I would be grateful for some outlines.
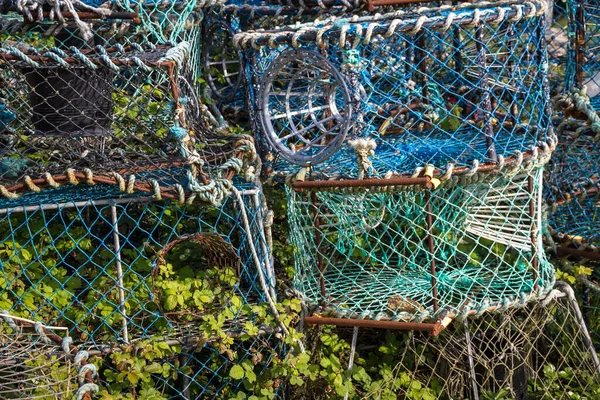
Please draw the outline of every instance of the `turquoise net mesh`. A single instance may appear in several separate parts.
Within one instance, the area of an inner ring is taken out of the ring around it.
[[[354,318],[411,321],[434,321],[442,310],[456,314],[479,313],[528,300],[551,289],[554,282],[554,269],[545,259],[541,245],[541,210],[539,201],[542,170],[535,169],[529,174],[520,174],[510,177],[488,177],[471,184],[455,184],[433,190],[416,191],[394,186],[346,189],[332,188],[327,191],[316,189],[288,190],[289,216],[292,241],[297,248],[295,285],[316,313]]]

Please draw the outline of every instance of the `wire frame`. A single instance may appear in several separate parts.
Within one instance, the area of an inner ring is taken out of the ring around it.
[[[226,23],[222,22],[216,22],[209,26],[203,40],[203,56],[204,72],[207,82],[211,89],[213,95],[220,101],[230,101],[236,96],[243,80],[243,74],[241,57],[237,49],[234,48],[232,40],[234,32]]]
[[[351,94],[341,74],[328,60],[317,53],[300,50],[292,50],[281,55],[267,70],[261,84],[260,97],[261,107],[259,107],[262,125],[268,143],[287,159],[301,165],[318,164],[332,156],[341,146],[352,123],[352,113]]]

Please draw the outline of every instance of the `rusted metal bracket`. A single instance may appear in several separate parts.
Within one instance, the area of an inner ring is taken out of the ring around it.
[[[83,20],[97,20],[108,19],[131,20],[135,24],[141,24],[141,20],[139,17],[138,13],[128,12],[111,12],[107,15],[103,16],[94,12],[83,12],[81,11],[76,13],[79,18]],[[68,19],[74,19],[74,16],[72,12],[63,12],[62,16]],[[50,18],[51,14],[50,12],[43,12],[43,18]]]
[[[340,188],[365,187],[376,187],[399,186],[407,186],[418,185],[431,190],[434,186],[430,177],[420,177],[416,178],[402,177],[393,177],[395,178],[383,179],[373,179],[351,180],[331,180],[309,181],[298,181],[293,183],[292,185],[295,191],[300,192],[306,189],[315,189]]]
[[[562,246],[557,246],[557,254],[559,257],[570,256],[574,256],[588,259],[596,261],[600,261],[600,253],[588,250],[580,250],[568,247]]]
[[[304,323],[309,326],[320,325],[331,325],[343,327],[359,327],[377,329],[389,329],[405,331],[417,331],[426,332],[433,336],[438,336],[453,320],[448,317],[439,318],[435,323],[422,323],[395,321],[373,320],[323,317],[315,315],[313,316],[308,316],[304,318]]]

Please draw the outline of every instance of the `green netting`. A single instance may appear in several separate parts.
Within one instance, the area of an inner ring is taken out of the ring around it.
[[[394,178],[365,181],[363,187],[345,189],[338,187],[345,181],[331,182],[328,189],[309,186],[297,183],[288,189],[288,202],[291,239],[297,248],[295,285],[316,313],[355,318],[412,321],[434,320],[445,311],[454,314],[480,313],[517,304],[522,304],[550,290],[554,282],[554,269],[545,259],[541,243],[542,206],[541,202],[542,170],[530,162],[528,168],[518,173],[519,166],[506,176],[477,173],[446,180],[437,188],[417,190],[415,186],[403,187],[393,183]]]

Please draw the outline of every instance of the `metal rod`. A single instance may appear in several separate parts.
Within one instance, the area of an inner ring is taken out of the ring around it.
[[[136,67],[136,63],[130,59],[126,58],[112,58],[110,59],[115,65],[119,66]],[[144,63],[149,66],[173,68],[176,66],[174,61],[153,61]],[[56,63],[51,57],[34,55],[26,55],[29,59],[38,62]],[[97,54],[86,54],[90,62],[101,67],[103,63]],[[4,53],[0,54],[0,58],[9,61],[23,61],[20,57]],[[81,61],[75,57],[61,57],[67,64],[76,65],[81,65]]]
[[[427,69],[427,58],[425,50],[426,44],[426,31],[422,31],[417,34],[416,42],[415,57],[415,62],[417,62],[419,66],[419,73],[416,80],[421,87],[421,92],[424,105],[425,104],[429,104],[428,97],[429,99],[429,90],[427,84],[428,80]]]
[[[566,204],[578,197],[584,194],[587,196],[596,195],[594,194],[600,193],[600,180],[595,180],[593,183],[594,187],[586,190],[582,190],[580,189],[571,193],[562,193],[563,198],[559,199],[553,203],[558,206]]]
[[[138,198],[124,198],[100,200],[87,200],[76,202],[70,202],[50,204],[44,204],[29,206],[23,206],[0,209],[0,215],[17,212],[23,212],[56,210],[66,208],[70,208],[92,206],[100,206],[113,204],[151,202],[153,198],[147,197],[140,197]]]
[[[559,257],[570,256],[575,256],[584,258],[596,261],[600,261],[600,253],[592,251],[588,251],[575,249],[567,247],[561,246],[557,246],[557,254]]]
[[[36,324],[37,321],[33,321],[25,318],[15,316],[10,314],[4,313],[0,313],[0,318],[3,318],[10,319],[24,323],[23,325],[27,326],[32,327]],[[70,329],[66,327],[53,326],[43,325],[43,329],[46,330],[63,330],[67,331]]]
[[[386,179],[341,180],[305,181],[297,181],[292,184],[293,188],[299,192],[305,189],[338,188],[357,187],[379,187],[419,185],[425,188],[433,188],[427,177],[413,178],[409,174],[405,174]],[[478,173],[485,173],[497,170],[498,166],[497,162],[487,162],[479,165],[478,169]],[[473,170],[469,167],[458,167],[453,170],[452,176],[462,176]],[[517,162],[517,159],[514,155],[505,159],[504,167],[511,166]],[[522,163],[523,163],[533,158],[533,151],[529,150],[523,153]],[[445,172],[435,168],[433,172],[433,177],[441,177]],[[538,146],[538,153],[545,150],[542,146]]]
[[[122,324],[123,326],[123,339],[125,343],[129,343],[128,334],[127,317],[125,303],[125,297],[123,279],[123,274],[121,260],[121,250],[118,226],[117,210],[115,205],[111,204],[111,216],[113,227],[113,237],[115,256],[115,261],[117,272],[118,285],[120,302],[120,312],[123,318]]]
[[[465,337],[467,346],[467,350],[469,362],[470,376],[472,383],[474,400],[479,400],[478,386],[477,383],[474,363],[472,345],[470,333],[468,325],[467,318],[464,319]]]
[[[533,177],[529,175],[528,180],[528,191],[530,195],[529,206],[529,215],[531,219],[531,229],[530,233],[532,250],[532,264],[533,270],[534,290],[537,291],[538,289],[538,281],[537,283],[538,271],[537,246],[536,244],[537,240],[537,233],[538,227],[536,223],[535,203],[534,198],[534,192]]]
[[[545,133],[546,137],[553,134],[553,125],[551,120],[553,113],[550,89],[550,85],[547,72],[542,74],[542,91],[544,102],[544,112],[542,126],[548,127]],[[547,35],[546,37],[547,28],[546,24],[547,16],[542,20],[542,24],[538,24],[536,31],[539,41],[536,53],[538,66],[548,65],[548,56]],[[554,6],[553,1],[551,2],[547,1],[548,6],[551,10]],[[538,134],[537,140],[541,139]]]
[[[461,36],[461,30],[459,26],[456,26],[453,31],[452,43],[453,45],[453,53],[452,57],[454,61],[455,65],[455,71],[460,74],[463,70],[463,60],[461,54],[462,45]],[[459,3],[457,1],[453,1],[451,5],[455,6]]]
[[[351,351],[349,357],[348,367],[348,371],[352,370],[355,355],[357,340],[359,329],[359,327],[354,327],[353,332],[353,334],[351,344]],[[347,390],[344,397],[344,400],[347,400],[349,395],[349,390]]]
[[[352,319],[338,318],[333,318],[314,316],[308,316],[303,319],[306,325],[332,325],[346,327],[360,327],[378,329],[388,329],[408,331],[418,331],[427,332],[434,336],[438,335],[442,322],[430,323],[418,323],[410,322],[388,321]]]
[[[313,41],[317,40],[317,31],[309,30],[298,36],[291,31],[285,36],[276,39],[275,43],[279,45],[284,44],[291,44],[292,40]],[[437,19],[424,22],[422,28],[436,29],[444,27],[446,23],[446,19]],[[414,20],[398,27],[397,32],[402,33],[409,32],[415,29],[418,21]],[[475,18],[471,15],[462,15],[455,20],[455,23],[464,26],[472,24]],[[480,15],[480,23],[485,23],[489,21],[493,21],[497,22],[498,12],[491,12]],[[251,41],[254,46],[262,46],[269,45],[272,40],[272,37],[262,36]],[[376,26],[373,30],[373,35],[384,35],[389,29],[389,24],[382,24]],[[517,15],[516,9],[511,9],[504,14],[505,19],[509,19]],[[523,10],[524,13],[532,9],[528,7]],[[341,33],[339,32],[332,32],[332,35],[338,35]]]
[[[497,156],[494,141],[494,133],[492,121],[492,106],[490,96],[490,90],[488,84],[489,75],[488,75],[486,63],[486,50],[484,44],[484,30],[483,25],[479,25],[476,29],[476,48],[478,52],[477,63],[480,67],[481,89],[481,95],[482,97],[479,108],[485,113],[484,118],[484,133],[486,137],[487,155],[489,160],[493,162],[497,162]]]
[[[576,4],[576,40],[575,44],[576,70],[576,80],[579,87],[583,86],[584,82],[583,66],[585,62],[585,53],[584,49],[585,43],[585,23],[584,4],[585,0],[579,0]]]
[[[322,238],[320,228],[320,222],[318,206],[317,201],[316,195],[313,191],[311,194],[311,200],[315,215],[314,214],[315,237],[316,241],[317,261],[318,268],[320,273],[320,279],[319,277],[322,298],[324,302],[326,298],[326,289],[324,279],[324,272],[325,268],[323,258],[320,249]]]
[[[515,91],[509,91],[508,94],[511,101],[509,113],[509,118],[513,126],[517,126],[518,122],[517,117],[519,114],[517,99],[519,92]],[[509,54],[507,57],[508,70],[510,75],[509,85],[514,85],[516,71],[517,71],[514,58]],[[516,47],[516,41],[517,37],[514,31],[514,24],[509,24],[507,28],[506,36],[510,37],[509,38],[508,48],[512,49]]]
[[[383,179],[344,180],[303,181],[299,181],[292,184],[293,188],[297,191],[301,191],[305,189],[345,188],[354,187],[376,187],[399,186],[405,186],[418,185],[427,188],[433,188],[429,177],[418,178],[396,177],[397,178]]]
[[[562,286],[561,291],[566,294],[569,301],[575,314],[579,327],[583,335],[584,342],[589,352],[597,372],[600,373],[600,362],[597,355],[594,345],[582,315],[581,311],[579,307],[578,301],[571,286],[565,283],[558,283],[557,281],[557,286]]]
[[[275,274],[274,269],[270,255],[267,245],[267,240],[265,234],[265,229],[263,221],[263,217],[262,213],[257,219],[259,231],[261,246],[265,255],[266,272],[269,279],[268,285],[272,297],[276,299],[275,286]],[[262,206],[259,198],[258,193],[253,195],[255,208],[258,211],[262,211],[262,210]],[[248,240],[252,240],[252,238],[248,238]]]
[[[180,374],[182,378],[182,392],[183,398],[186,400],[190,400],[191,398],[190,387],[190,380],[189,376],[185,373],[181,372],[181,368],[180,370]],[[182,366],[186,366],[188,360],[188,356],[183,354],[181,354],[179,358],[180,364]]]
[[[137,13],[129,12],[115,12],[111,11],[105,16],[99,14],[94,12],[84,12],[80,11],[76,13],[79,18],[83,20],[114,19],[127,20],[131,20],[135,24],[141,24],[142,21]],[[71,12],[62,12],[62,16],[68,19],[73,19],[75,15]],[[43,18],[50,18],[51,13],[47,12],[43,12]]]
[[[433,305],[434,313],[438,311],[437,281],[436,274],[435,250],[435,246],[433,234],[433,218],[431,204],[431,194],[428,190],[425,194],[426,204],[426,221],[428,229],[427,238],[429,249],[429,256],[431,257],[430,266],[431,279],[432,289]]]

